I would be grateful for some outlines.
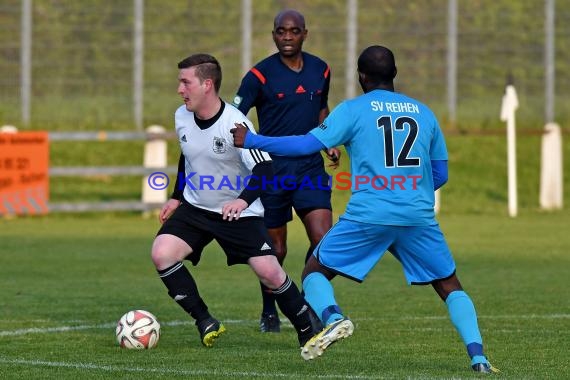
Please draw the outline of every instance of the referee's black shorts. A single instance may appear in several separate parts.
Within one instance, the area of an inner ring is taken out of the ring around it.
[[[192,253],[187,258],[194,265],[198,264],[204,247],[215,239],[226,254],[228,265],[241,264],[247,264],[248,259],[256,256],[275,255],[269,235],[265,227],[262,217],[241,217],[237,220],[229,221],[223,220],[221,214],[198,208],[183,200],[170,218],[166,220],[156,235],[171,234],[183,239],[192,249]]]

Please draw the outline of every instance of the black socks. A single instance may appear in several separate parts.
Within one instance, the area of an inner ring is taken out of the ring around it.
[[[181,261],[172,266],[163,270],[158,271],[159,276],[167,288],[170,296],[188,313],[198,322],[211,317],[208,311],[207,306],[201,298],[195,281],[188,270]]]

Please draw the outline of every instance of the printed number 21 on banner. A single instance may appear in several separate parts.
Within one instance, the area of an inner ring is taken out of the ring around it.
[[[48,172],[49,168],[49,149],[47,132],[18,132],[16,133],[0,133],[0,215],[41,214],[47,213],[48,209],[47,204],[48,200],[49,182]]]

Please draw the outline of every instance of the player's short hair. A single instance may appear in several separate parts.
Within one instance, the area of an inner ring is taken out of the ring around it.
[[[208,54],[199,53],[189,56],[178,63],[178,68],[183,69],[195,67],[195,73],[202,83],[205,79],[211,79],[214,84],[215,91],[219,92],[221,86],[222,76],[222,72],[221,67],[216,58]]]
[[[358,59],[358,71],[367,76],[370,82],[379,83],[391,83],[395,77],[397,72],[394,55],[391,50],[385,47],[377,45],[372,45],[363,50]]]

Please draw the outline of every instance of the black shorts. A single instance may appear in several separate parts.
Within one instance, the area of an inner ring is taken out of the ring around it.
[[[263,217],[241,217],[237,220],[229,221],[223,220],[221,214],[209,211],[192,206],[184,199],[181,204],[159,230],[157,236],[163,234],[172,234],[182,239],[191,247],[193,252],[187,258],[193,265],[197,265],[201,257],[202,252],[205,246],[215,239],[226,254],[228,265],[241,264],[246,264],[249,258],[258,256],[275,255],[271,241],[263,221]]]
[[[275,183],[268,183],[261,195],[261,200],[265,210],[264,220],[267,228],[275,228],[283,226],[293,219],[292,208],[299,214],[316,209],[326,209],[331,210],[331,180],[324,168],[324,164],[321,154],[317,154],[300,158],[285,158],[281,157],[272,159],[275,176]]]

